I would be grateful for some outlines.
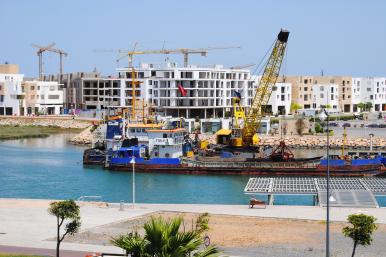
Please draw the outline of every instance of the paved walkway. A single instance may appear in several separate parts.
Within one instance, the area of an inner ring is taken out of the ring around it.
[[[131,218],[158,211],[193,212],[207,212],[212,214],[229,215],[254,216],[259,217],[284,218],[318,220],[325,220],[325,208],[306,206],[269,206],[265,209],[248,209],[248,205],[207,205],[185,204],[138,204],[133,208],[128,206],[122,211],[119,210],[119,204],[108,204],[108,206],[99,204],[82,204],[81,208],[82,224],[82,231],[98,226]],[[0,245],[20,247],[29,247],[51,249],[56,249],[55,241],[56,221],[54,217],[48,214],[47,209],[50,201],[44,200],[6,199],[0,199]],[[358,213],[363,213],[375,216],[379,220],[377,222],[386,224],[386,208],[373,208],[369,209],[349,208],[332,208],[331,213],[331,221],[345,221],[349,214]],[[64,242],[60,249],[77,251],[122,253],[121,249],[111,246],[81,244],[69,243]]]

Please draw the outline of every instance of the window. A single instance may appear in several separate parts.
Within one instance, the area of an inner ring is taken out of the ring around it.
[[[165,132],[163,135],[163,138],[167,138],[167,134]]]
[[[59,99],[59,95],[48,95],[48,99],[55,100]]]
[[[308,91],[308,87],[304,87],[304,91]]]
[[[4,95],[0,95],[0,102],[4,102]]]
[[[304,95],[304,101],[308,101],[308,95]]]
[[[54,91],[55,90],[55,86],[50,86],[49,89],[50,91]]]
[[[320,98],[324,98],[324,94],[322,92],[320,95]]]
[[[308,82],[308,80],[306,78],[304,81],[304,84],[307,84]]]
[[[281,87],[281,93],[285,93],[285,87]]]
[[[33,86],[31,86],[31,90],[34,90],[35,87]]]
[[[324,86],[320,86],[320,91],[324,91]]]

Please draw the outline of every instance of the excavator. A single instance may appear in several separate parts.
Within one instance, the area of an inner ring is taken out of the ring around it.
[[[259,130],[264,113],[264,109],[267,105],[273,89],[276,83],[284,56],[289,35],[289,31],[282,29],[278,35],[262,75],[255,92],[251,105],[245,114],[245,109],[241,106],[239,97],[234,97],[233,102],[233,112],[235,121],[232,130],[230,145],[234,147],[242,147],[246,148],[258,144],[259,139],[256,133]],[[239,119],[243,119],[243,124],[240,124]]]

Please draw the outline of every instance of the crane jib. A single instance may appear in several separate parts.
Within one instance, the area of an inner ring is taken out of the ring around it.
[[[265,110],[264,109],[267,105],[273,89],[275,85],[278,78],[286,47],[289,35],[289,31],[281,30],[278,35],[273,49],[267,63],[257,88],[247,115],[246,114],[244,127],[242,132],[243,136],[243,144],[247,146],[252,145],[252,138],[259,128]]]

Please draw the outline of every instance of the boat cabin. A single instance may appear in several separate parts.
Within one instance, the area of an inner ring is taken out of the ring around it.
[[[151,124],[135,123],[131,123],[127,125],[126,133],[126,137],[129,139],[135,138],[138,139],[138,144],[143,144],[148,145],[149,141],[147,130],[157,129],[161,129],[162,128],[162,124]]]
[[[149,139],[149,148],[151,157],[160,158],[178,158],[183,155],[183,151],[184,137],[187,131],[183,128],[176,128],[174,129],[163,129],[157,130],[155,129],[147,131]]]

